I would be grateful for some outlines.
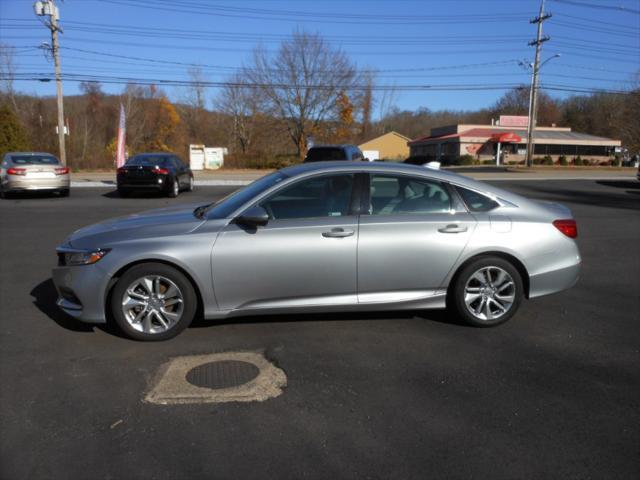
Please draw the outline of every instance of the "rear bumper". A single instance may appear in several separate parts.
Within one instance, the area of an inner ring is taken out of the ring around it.
[[[575,263],[561,268],[530,276],[529,298],[533,298],[559,292],[573,287],[577,282],[579,278],[581,267],[581,261],[579,256],[577,256]]]
[[[43,190],[65,190],[70,188],[70,180],[69,175],[61,175],[55,178],[35,179],[30,179],[19,176],[8,176],[2,185],[3,190],[6,192]]]
[[[172,183],[169,179],[161,179],[142,183],[137,183],[117,182],[117,189],[136,190],[159,191],[169,190]]]

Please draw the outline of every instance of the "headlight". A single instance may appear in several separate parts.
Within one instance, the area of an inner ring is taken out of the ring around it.
[[[80,250],[64,249],[58,250],[59,264],[63,266],[73,266],[94,264],[104,257],[111,249]]]

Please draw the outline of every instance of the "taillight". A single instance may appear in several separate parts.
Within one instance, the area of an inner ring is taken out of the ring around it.
[[[26,169],[24,168],[14,168],[12,167],[7,169],[7,174],[10,175],[26,175]]]
[[[58,167],[60,168],[55,168],[55,174],[58,175],[64,175],[69,173],[69,168],[67,167]]]
[[[572,219],[561,219],[553,221],[553,225],[561,232],[565,235],[571,238],[577,238],[578,234],[576,221]]]
[[[155,169],[155,173],[165,175],[169,174],[169,170],[168,169],[156,167]]]

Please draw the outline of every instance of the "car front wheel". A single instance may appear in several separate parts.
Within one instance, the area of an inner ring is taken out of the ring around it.
[[[508,261],[498,257],[488,256],[477,259],[465,267],[456,277],[449,293],[448,302],[460,319],[470,325],[480,327],[494,326],[506,322],[516,313],[522,300],[524,291],[522,279],[517,269]]]
[[[138,340],[149,341],[157,341],[169,339],[176,336],[192,322],[197,309],[197,297],[191,282],[177,269],[161,263],[146,263],[131,267],[117,282],[111,295],[111,311],[118,326],[128,337]]]

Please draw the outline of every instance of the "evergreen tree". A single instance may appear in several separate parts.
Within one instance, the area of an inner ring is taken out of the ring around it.
[[[0,106],[0,160],[6,152],[17,151],[26,151],[30,149],[26,131],[13,111],[7,106]]]

